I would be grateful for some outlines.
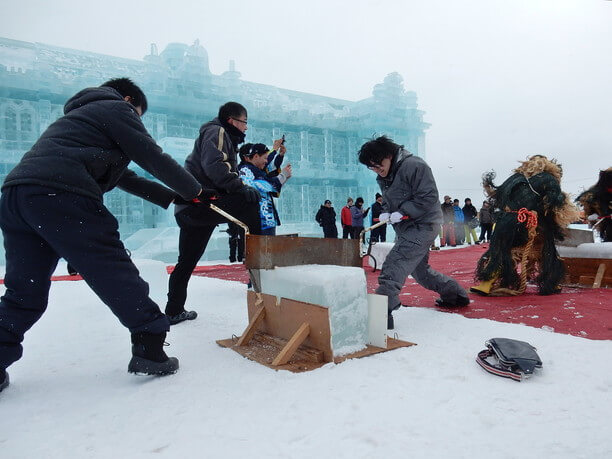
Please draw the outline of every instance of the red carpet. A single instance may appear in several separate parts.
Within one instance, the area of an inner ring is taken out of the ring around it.
[[[474,294],[469,294],[472,301],[469,306],[452,310],[438,308],[433,304],[437,294],[423,288],[409,278],[404,286],[401,299],[404,304],[410,306],[429,307],[451,313],[457,313],[469,318],[486,318],[497,321],[523,324],[552,331],[599,340],[612,340],[612,291],[608,289],[563,288],[562,293],[549,296],[538,296],[534,287],[528,287],[527,293],[517,297],[484,297]],[[453,277],[467,290],[474,284],[473,279],[474,268],[477,261],[485,250],[482,246],[473,246],[464,248],[431,252],[430,263],[433,268]],[[248,282],[248,274],[242,264],[229,265],[201,266],[196,268],[195,275],[245,282]],[[374,272],[365,262],[369,294],[377,288],[379,271]]]
[[[452,310],[438,308],[433,304],[437,294],[423,288],[409,277],[403,289],[401,300],[406,306],[429,307],[451,313],[457,313],[469,318],[486,318],[501,322],[518,323],[562,333],[599,340],[612,340],[612,291],[608,289],[572,288],[564,287],[561,294],[546,296],[536,295],[534,287],[528,287],[527,293],[517,297],[484,297],[474,294],[469,294],[472,301],[469,306]],[[477,261],[485,249],[482,245],[463,248],[430,252],[430,263],[433,268],[457,279],[467,291],[473,284],[473,272]],[[198,266],[194,271],[194,275],[216,278],[247,283],[248,275],[243,264],[224,265]],[[364,265],[367,277],[368,292],[373,293],[377,286],[379,271],[373,272],[364,259]],[[81,280],[81,276],[55,276],[52,280]],[[168,273],[174,268],[169,266]]]

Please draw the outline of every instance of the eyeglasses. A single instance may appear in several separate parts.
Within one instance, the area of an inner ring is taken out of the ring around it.
[[[382,169],[382,165],[380,164],[371,164],[367,166],[368,169],[373,170],[377,170]]]
[[[242,120],[232,117],[230,117],[232,120],[243,123],[245,125],[249,124],[247,120]]]

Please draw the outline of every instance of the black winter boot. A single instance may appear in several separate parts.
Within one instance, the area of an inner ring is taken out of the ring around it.
[[[141,375],[166,375],[176,373],[179,367],[179,360],[175,357],[168,357],[163,349],[166,332],[160,334],[140,333],[132,333],[131,337],[132,343],[132,352],[133,356],[128,366],[128,372]]]
[[[9,374],[4,369],[0,369],[0,392],[7,387],[8,387],[9,383]]]

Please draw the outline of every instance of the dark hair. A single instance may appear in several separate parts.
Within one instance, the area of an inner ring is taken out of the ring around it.
[[[125,77],[121,78],[117,78],[109,80],[101,85],[100,87],[111,87],[120,93],[122,97],[129,97],[132,99],[130,103],[135,107],[140,107],[143,115],[148,110],[148,105],[146,97],[142,90],[131,80],[128,78]]]
[[[459,200],[458,199],[454,199],[453,202],[457,202],[458,204]]]
[[[236,102],[227,102],[219,108],[218,117],[221,122],[226,122],[230,118],[235,117],[239,117],[243,115],[246,116],[247,112],[246,108],[240,104]]]
[[[362,197],[358,197],[355,201],[356,206],[359,203],[363,204],[364,203],[364,199]]]
[[[466,202],[469,201],[471,202],[471,199],[469,198],[465,198],[464,202],[468,203]]]
[[[379,193],[376,193],[375,195],[375,199],[379,199],[377,198],[381,197],[383,196]]]
[[[266,145],[259,143],[254,144],[248,143],[242,146],[239,151],[240,157],[243,158],[247,157],[251,158],[256,155],[263,155],[270,152]]]
[[[324,204],[329,204],[327,203],[332,204],[330,200],[326,200],[325,199]]]
[[[389,157],[393,158],[399,150],[404,147],[395,143],[390,139],[384,135],[371,140],[362,145],[359,151],[359,161],[366,166],[377,165],[381,164],[383,159]]]

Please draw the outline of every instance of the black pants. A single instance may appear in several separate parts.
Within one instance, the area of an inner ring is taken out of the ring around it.
[[[386,242],[386,225],[383,225],[383,226],[376,228],[371,231],[371,235],[370,237],[371,241],[376,242]]]
[[[350,225],[342,225],[343,229],[343,234],[342,238],[345,239],[350,238],[348,237],[353,238],[353,233],[352,226]]]
[[[180,228],[178,261],[169,279],[168,301],[165,309],[166,315],[175,315],[181,313],[184,309],[187,296],[187,289],[190,277],[198,262],[204,253],[216,225],[229,222],[225,218],[203,204],[195,206],[191,206],[176,214],[176,220]],[[236,193],[229,193],[214,201],[215,205],[247,225],[251,234],[261,234],[261,227],[258,203],[246,203],[242,194]]]
[[[234,261],[242,262],[244,257],[245,241],[245,237],[244,230],[240,227],[234,223],[230,222],[228,225],[229,243],[229,258],[230,262],[236,262]]]
[[[479,240],[481,241],[486,240],[490,240],[492,231],[493,224],[491,223],[482,223],[481,226],[481,230]]]
[[[100,201],[71,193],[35,185],[20,185],[5,189],[0,200],[0,224],[3,233],[6,256],[5,293],[0,300],[0,368],[5,368],[21,357],[24,334],[39,320],[47,307],[51,278],[60,257],[65,258],[80,274],[90,287],[131,332],[161,333],[169,330],[168,319],[148,296],[149,288],[130,259],[119,237],[117,220]]]
[[[336,225],[324,225],[323,228],[324,238],[337,238],[338,236],[338,231]]]

